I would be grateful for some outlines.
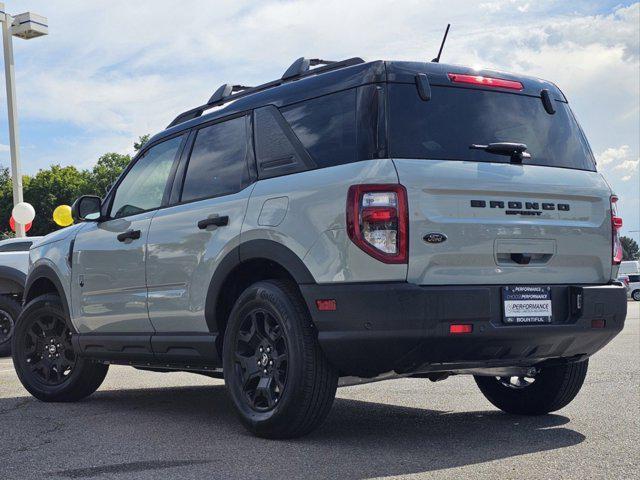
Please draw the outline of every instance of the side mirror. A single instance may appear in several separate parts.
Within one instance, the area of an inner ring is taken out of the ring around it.
[[[91,195],[85,195],[78,198],[73,204],[71,208],[74,221],[98,221],[100,218],[102,201],[99,197]]]

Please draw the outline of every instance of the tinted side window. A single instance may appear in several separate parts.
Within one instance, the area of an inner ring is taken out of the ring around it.
[[[352,89],[306,101],[281,109],[283,115],[313,159],[319,168],[327,167],[356,161],[356,89]]]
[[[28,251],[33,243],[29,241],[27,242],[13,242],[0,246],[0,252],[11,252]]]
[[[239,117],[198,130],[188,164],[182,194],[182,202],[234,193],[242,189],[248,183],[247,146],[246,117]]]
[[[157,208],[161,206],[170,173],[183,138],[183,136],[178,136],[151,147],[130,169],[117,187],[111,209],[111,217],[118,218]]]
[[[629,275],[629,282],[635,283],[636,282],[640,282],[640,275]]]

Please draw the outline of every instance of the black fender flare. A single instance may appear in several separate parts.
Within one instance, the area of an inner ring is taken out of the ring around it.
[[[0,266],[0,293],[23,293],[26,281],[26,274],[23,272],[15,268],[7,266]]]
[[[255,259],[263,259],[272,261],[280,265],[289,272],[297,284],[316,284],[315,280],[301,259],[293,251],[281,244],[271,240],[257,239],[242,243],[229,252],[219,263],[213,275],[208,291],[205,306],[205,315],[209,329],[213,333],[217,333],[216,307],[223,286],[229,275],[239,266],[243,263]]]
[[[54,269],[47,265],[39,265],[30,271],[26,279],[26,282],[24,290],[23,301],[25,305],[32,299],[30,294],[33,286],[37,280],[43,279],[43,278],[48,280],[54,285],[61,300],[65,314],[69,320],[71,317],[68,301],[62,283]]]

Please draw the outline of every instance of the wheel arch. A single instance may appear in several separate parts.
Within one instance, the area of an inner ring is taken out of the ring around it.
[[[315,280],[301,259],[292,251],[278,242],[267,240],[252,240],[242,244],[227,254],[218,266],[211,281],[206,299],[205,312],[206,321],[210,332],[217,333],[217,341],[221,348],[228,316],[237,298],[249,285],[261,280],[272,279],[290,280],[295,285],[315,283]]]
[[[65,314],[70,318],[70,311],[69,306],[63,285],[55,271],[49,265],[39,265],[32,270],[27,277],[24,289],[23,300],[23,304],[25,305],[36,297],[49,293],[58,295],[60,297]]]
[[[23,294],[26,281],[26,274],[23,272],[15,268],[7,266],[0,266],[0,294]]]

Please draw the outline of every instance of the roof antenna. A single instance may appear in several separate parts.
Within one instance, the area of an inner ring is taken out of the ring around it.
[[[448,33],[450,28],[450,24],[447,24],[447,25],[442,42],[437,56],[433,60],[432,58],[432,62],[437,63],[439,63],[443,48],[447,38]]]

